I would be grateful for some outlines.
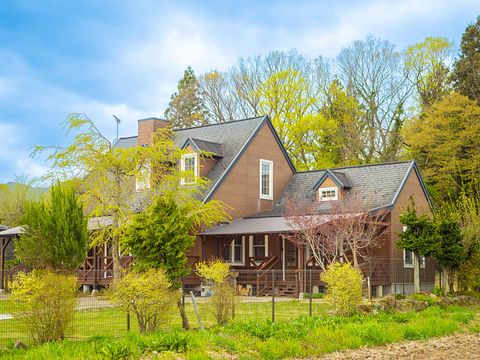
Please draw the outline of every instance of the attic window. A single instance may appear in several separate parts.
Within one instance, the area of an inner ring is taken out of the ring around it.
[[[319,188],[319,194],[318,192],[319,200],[320,201],[327,201],[338,200],[338,188],[336,187],[328,187],[324,188]]]
[[[184,185],[194,184],[196,182],[197,172],[197,154],[187,154],[182,156],[181,163],[181,171],[185,173],[181,180],[181,184]]]

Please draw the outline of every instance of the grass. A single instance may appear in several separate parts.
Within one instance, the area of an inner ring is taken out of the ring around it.
[[[94,336],[122,336],[127,335],[127,314],[117,308],[97,308],[77,311],[72,329],[67,335],[69,339],[87,339]],[[235,309],[235,321],[243,321],[247,320],[262,321],[271,319],[271,301],[265,302],[240,302]],[[309,304],[307,300],[300,302],[296,300],[280,301],[275,304],[275,320],[279,322],[287,321],[300,316],[309,314]],[[28,338],[20,323],[16,318],[7,320],[0,320],[0,348],[18,340],[28,343]],[[217,324],[211,306],[202,299],[199,299],[198,308],[201,320],[205,327],[210,327]],[[186,302],[186,309],[192,328],[199,328],[192,303]],[[165,326],[165,330],[172,328],[181,328],[181,320],[177,313],[173,313],[169,323]],[[328,307],[324,302],[314,302],[314,315],[321,315],[326,314]],[[0,313],[12,313],[12,307],[5,301],[0,301]],[[131,332],[136,333],[138,329],[134,315],[131,315]]]
[[[326,353],[346,349],[353,349],[363,346],[373,346],[406,340],[415,340],[447,335],[460,331],[480,331],[477,320],[480,307],[469,308],[456,306],[441,308],[434,305],[421,312],[416,312],[370,315],[358,315],[347,318],[327,315],[323,304],[316,304],[321,310],[317,316],[298,316],[273,323],[265,319],[245,319],[239,318],[224,327],[212,326],[204,331],[195,331],[185,332],[179,329],[160,331],[154,334],[141,336],[133,332],[121,337],[105,336],[96,336],[80,341],[67,340],[33,347],[28,350],[9,350],[3,353],[6,359],[130,359],[147,358],[151,355],[163,359],[197,359],[226,358],[234,356],[239,359],[280,359],[292,357],[317,356]],[[296,302],[277,303],[279,318],[290,316],[297,310],[303,311],[305,304]],[[238,312],[243,316],[251,304],[239,305]],[[269,311],[269,304],[253,304],[258,307],[258,311]]]

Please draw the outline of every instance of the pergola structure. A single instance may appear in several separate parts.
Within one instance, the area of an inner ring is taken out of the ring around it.
[[[5,269],[6,251],[8,247],[12,242],[16,238],[22,233],[23,229],[20,225],[19,227],[10,228],[4,227],[0,232],[0,291],[4,291],[6,283],[5,280],[6,276]]]

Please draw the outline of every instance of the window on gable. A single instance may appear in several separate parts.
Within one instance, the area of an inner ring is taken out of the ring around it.
[[[326,188],[319,188],[318,196],[320,201],[325,201],[338,200],[338,188],[336,187],[330,187]]]
[[[227,262],[234,265],[245,265],[245,236],[240,237],[235,237],[224,251],[223,255],[223,259]]]
[[[135,179],[135,189],[136,191],[140,191],[150,189],[150,184],[151,170],[149,165],[148,164],[144,166],[146,167],[142,167],[139,172]]]
[[[187,154],[182,156],[181,163],[181,170],[184,174],[185,173],[181,180],[181,184],[184,185],[193,184],[196,182],[197,172],[197,154]]]
[[[260,162],[260,198],[264,199],[273,200],[273,162],[268,160],[261,159]]]

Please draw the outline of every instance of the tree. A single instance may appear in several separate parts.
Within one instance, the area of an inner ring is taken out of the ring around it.
[[[435,250],[434,255],[442,267],[448,273],[448,283],[450,292],[454,292],[454,287],[455,273],[465,261],[465,252],[463,244],[463,240],[459,224],[449,213],[437,213],[435,220]]]
[[[405,56],[405,65],[408,77],[415,87],[418,95],[420,104],[425,108],[432,104],[441,100],[450,91],[450,61],[452,54],[452,44],[447,38],[433,37],[427,37],[423,42],[415,44],[407,48]]]
[[[477,102],[480,106],[480,21],[480,16],[478,16],[475,24],[471,24],[466,27],[465,31],[462,35],[460,57],[455,61],[454,65],[453,78],[455,89],[463,95]]]
[[[203,125],[207,123],[206,114],[206,109],[200,94],[199,83],[194,73],[193,69],[189,66],[184,72],[183,78],[179,81],[176,92],[172,95],[167,109],[166,109],[164,114],[166,119],[169,120],[172,128],[187,128],[189,127]]]
[[[350,258],[355,268],[360,269],[362,263],[368,261],[371,250],[379,246],[385,235],[387,227],[385,222],[386,214],[382,212],[372,214],[356,205],[360,202],[354,197],[342,201],[337,204],[331,204],[329,213],[323,214],[318,214],[318,204],[298,204],[289,199],[287,206],[287,222],[293,234],[288,238],[296,244],[309,246],[317,263],[324,272],[329,265]]]
[[[26,201],[30,201],[38,198],[43,193],[43,189],[37,189],[33,187],[33,182],[28,180],[26,177],[20,177],[15,179],[15,183],[0,184],[0,223],[11,226],[21,226],[21,218],[24,212],[24,205]]]
[[[420,259],[419,255],[426,256],[434,256],[436,251],[435,244],[435,229],[433,221],[426,215],[422,215],[418,216],[413,202],[408,206],[407,210],[400,215],[400,220],[402,224],[406,225],[406,229],[402,233],[398,234],[400,238],[397,242],[397,247],[413,253],[414,255],[414,292],[416,293],[420,292]]]
[[[456,198],[464,187],[477,180],[480,173],[480,154],[478,150],[480,146],[480,107],[473,101],[457,93],[450,93],[441,101],[432,105],[425,111],[424,116],[411,120],[405,128],[402,134],[407,145],[406,154],[411,158],[416,159],[430,188],[432,196],[437,202],[451,197]]]
[[[176,148],[172,138],[172,132],[168,129],[159,129],[155,135],[151,145],[126,148],[117,147],[102,134],[91,120],[84,114],[73,113],[68,116],[65,125],[68,131],[77,131],[72,143],[65,147],[49,147],[39,146],[35,147],[33,155],[43,151],[54,150],[49,156],[52,166],[48,176],[63,179],[78,179],[79,189],[88,217],[111,216],[112,225],[93,232],[91,239],[90,246],[95,246],[107,243],[112,246],[113,268],[114,279],[118,279],[121,275],[120,263],[122,238],[129,220],[135,213],[144,208],[159,194],[180,183],[181,175],[179,169],[171,165],[179,162],[184,151]],[[139,193],[134,191],[134,179],[151,184],[150,188]],[[198,178],[199,187],[204,183],[204,179]]]
[[[128,273],[120,279],[114,282],[111,287],[107,290],[107,296],[111,302],[119,306],[126,311],[131,311],[135,314],[139,327],[140,334],[157,330],[159,326],[166,323],[170,317],[179,296],[179,292],[171,289],[171,285],[168,280],[163,270],[155,269],[149,269],[142,272],[133,271]]]
[[[188,267],[186,253],[193,245],[198,230],[203,226],[211,226],[228,218],[222,204],[214,200],[204,203],[196,198],[197,191],[193,188],[181,187],[174,191],[169,191],[156,198],[153,204],[148,207],[145,211],[135,216],[128,226],[125,238],[125,246],[135,257],[134,267],[139,270],[151,268],[163,269],[173,289],[180,289],[182,278],[190,273],[191,269]],[[179,302],[179,308],[184,328],[188,328],[188,321],[183,308]]]
[[[365,109],[365,117],[369,131],[367,137],[365,162],[370,163],[374,161],[390,161],[398,158],[401,145],[399,133],[407,116],[406,111],[406,104],[411,94],[412,86],[407,80],[404,71],[401,55],[391,43],[369,36],[365,41],[355,41],[349,46],[341,50],[337,59],[339,70],[339,77],[345,86],[349,88]]]
[[[16,242],[16,255],[25,264],[35,269],[46,269],[71,272],[75,271],[84,259],[87,246],[87,222],[83,212],[83,205],[72,188],[57,183],[51,187],[49,196],[41,201],[29,201],[25,203],[25,210],[21,220],[25,230]]]

